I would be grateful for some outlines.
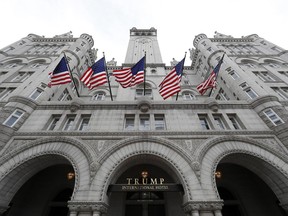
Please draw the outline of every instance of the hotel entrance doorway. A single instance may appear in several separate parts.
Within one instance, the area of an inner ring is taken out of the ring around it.
[[[183,199],[183,188],[177,179],[171,177],[171,170],[167,171],[157,166],[149,164],[141,164],[129,168],[121,174],[115,183],[110,185],[108,192],[110,207],[107,213],[107,216],[120,216],[118,215],[127,216],[171,216],[176,215],[183,216],[185,215],[181,206]]]

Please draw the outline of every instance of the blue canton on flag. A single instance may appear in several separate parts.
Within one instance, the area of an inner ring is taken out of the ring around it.
[[[50,83],[49,81],[48,86],[59,85],[63,84],[70,83],[72,80],[70,76],[70,72],[66,63],[66,60],[63,56],[62,58],[54,70],[50,74]]]
[[[96,62],[90,67],[85,71],[80,79],[89,89],[92,89],[99,86],[104,84],[108,82],[107,76],[106,73],[105,61],[105,57],[102,57],[101,59]]]
[[[177,64],[172,70],[169,74],[167,74],[163,81],[160,83],[159,88],[160,86],[159,92],[161,96],[162,96],[164,100],[171,96],[172,96],[177,93],[180,92],[181,88],[180,89],[180,84],[183,71],[185,59],[185,56],[181,61],[177,63]]]
[[[120,83],[123,88],[131,87],[143,82],[144,82],[144,76],[145,60],[145,56],[137,62],[134,66],[130,68],[126,68],[118,70],[113,70],[113,75],[116,77],[116,81]]]

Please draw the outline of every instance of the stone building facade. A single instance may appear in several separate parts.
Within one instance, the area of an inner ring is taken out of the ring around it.
[[[123,66],[132,66],[147,52],[145,94],[142,84],[124,90],[110,75],[111,95],[107,84],[89,91],[79,80],[84,71],[97,60],[97,42],[89,34],[83,34],[78,38],[73,37],[70,32],[50,38],[32,34],[2,49],[0,55],[0,215],[59,216],[63,215],[78,216],[128,216],[133,215],[154,216],[184,216],[267,215],[288,216],[288,52],[257,35],[253,35],[237,38],[215,32],[214,38],[209,38],[204,34],[196,35],[188,54],[193,64],[184,67],[180,93],[164,101],[158,91],[159,84],[177,62],[174,58],[169,66],[163,63],[155,28],[145,29],[132,28],[125,61],[120,67],[114,59],[107,61],[108,73]],[[49,73],[54,69],[64,52],[66,56],[75,82],[65,85],[48,87]],[[224,60],[217,78],[217,88],[203,96],[198,93],[195,87],[207,78],[224,53]]]

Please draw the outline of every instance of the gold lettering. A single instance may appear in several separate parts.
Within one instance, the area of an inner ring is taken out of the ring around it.
[[[157,184],[157,178],[154,179],[154,181],[151,177],[150,181],[151,179],[151,184]]]
[[[132,178],[126,178],[127,182],[128,180],[128,185],[132,184],[131,183]]]
[[[164,178],[160,178],[160,184],[163,184],[164,180]]]
[[[142,184],[144,185],[148,184],[148,179],[146,178],[142,178]]]
[[[134,184],[137,185],[135,184],[139,185],[139,179],[137,178],[134,179]]]

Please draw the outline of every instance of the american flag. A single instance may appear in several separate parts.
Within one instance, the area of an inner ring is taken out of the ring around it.
[[[216,79],[220,69],[221,65],[223,62],[224,54],[221,59],[213,70],[212,72],[206,80],[198,85],[197,88],[198,92],[202,95],[209,89],[211,88],[215,88],[216,86]]]
[[[162,96],[164,100],[171,96],[172,96],[177,93],[180,92],[181,88],[180,87],[181,79],[184,66],[185,58],[185,56],[181,61],[177,63],[177,65],[173,68],[171,72],[169,72],[159,86],[160,87],[159,92],[161,96]]]
[[[89,89],[92,89],[99,86],[104,84],[108,82],[105,64],[105,57],[102,57],[101,59],[96,62],[84,72],[80,79]]]
[[[139,60],[134,66],[130,68],[126,68],[118,70],[113,70],[113,74],[116,78],[116,81],[120,83],[123,88],[131,87],[143,82],[144,82],[144,75],[145,61],[145,57],[147,56],[145,56]]]
[[[72,81],[70,74],[70,72],[67,65],[65,57],[62,57],[62,58],[56,67],[53,72],[49,73],[50,77],[50,81],[48,84],[48,86],[59,85],[69,83]]]

